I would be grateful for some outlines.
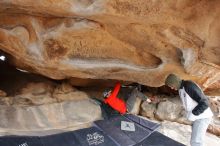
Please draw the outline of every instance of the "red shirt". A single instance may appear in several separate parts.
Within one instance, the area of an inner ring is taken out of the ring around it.
[[[122,114],[125,114],[126,112],[127,107],[126,109],[126,103],[121,99],[117,97],[118,93],[120,89],[121,85],[120,83],[117,83],[114,88],[113,92],[103,101],[107,104],[108,104],[114,109]]]

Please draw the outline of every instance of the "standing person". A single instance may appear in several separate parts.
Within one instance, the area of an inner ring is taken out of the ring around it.
[[[192,81],[186,80],[182,80],[177,76],[173,74],[171,74],[165,79],[165,84],[171,88],[179,91],[179,95],[182,101],[184,109],[186,110],[186,115],[188,120],[192,121],[192,129],[191,138],[190,142],[191,146],[203,146],[203,143],[206,131],[210,122],[212,118],[213,114],[209,106],[208,100],[206,96],[205,96],[203,92],[197,84]]]

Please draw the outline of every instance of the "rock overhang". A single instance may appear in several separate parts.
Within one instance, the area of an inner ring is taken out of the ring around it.
[[[132,1],[124,0],[102,1],[98,0],[94,1],[58,1],[54,1],[34,2],[30,0],[24,1],[13,0],[8,2],[2,1],[0,8],[0,49],[11,55],[10,60],[13,64],[19,68],[43,75],[55,79],[65,79],[73,77],[95,79],[110,79],[130,81],[154,87],[162,86],[166,77],[169,73],[175,73],[185,79],[191,79],[197,82],[204,89],[210,90],[219,88],[220,73],[219,64],[219,35],[220,23],[218,18],[220,2],[204,0],[200,1],[183,1],[179,0],[174,2],[156,1]]]

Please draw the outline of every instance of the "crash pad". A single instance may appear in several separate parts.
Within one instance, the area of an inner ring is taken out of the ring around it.
[[[141,118],[138,116],[130,114],[127,114],[123,116],[125,117],[132,121],[133,122],[134,122],[139,125],[140,125],[145,128],[151,130],[151,132],[155,131],[156,130],[160,127],[160,124],[150,121],[146,119]]]
[[[156,131],[154,132],[147,138],[140,143],[135,145],[136,146],[186,146],[182,144],[162,134]]]
[[[87,128],[74,131],[66,132],[58,134],[43,136],[6,136],[0,137],[0,146],[183,146],[183,145],[171,139],[156,131],[155,130],[159,128],[159,124],[141,118],[137,116],[131,115],[127,115],[121,116],[118,115],[108,119],[96,121],[94,122],[94,126]]]
[[[66,132],[64,133],[45,136],[38,137],[40,136],[31,136],[33,137],[27,136],[10,136],[0,137],[0,146],[116,146],[117,144],[105,134],[96,127],[89,127],[91,128],[87,128],[70,132]]]
[[[100,120],[95,122],[95,125],[99,128],[105,133],[117,142],[119,145],[124,146],[134,145],[140,142],[144,139],[148,137],[153,131],[144,127],[138,123],[136,123],[129,119],[124,116],[116,116],[107,120]],[[128,127],[129,125],[129,123],[134,123],[135,129],[135,131],[123,130],[121,130],[121,123],[124,122],[128,123]],[[157,125],[156,122],[155,124]]]

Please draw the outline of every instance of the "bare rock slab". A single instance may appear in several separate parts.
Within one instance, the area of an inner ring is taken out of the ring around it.
[[[88,127],[92,122],[101,118],[101,110],[99,106],[93,101],[88,99],[86,100],[81,100],[70,102],[72,101],[57,103],[49,104],[37,106],[29,106],[25,107],[19,106],[10,106],[0,105],[0,135],[9,135],[13,134],[20,135],[42,135],[50,133],[56,133],[59,131],[71,130]]]

